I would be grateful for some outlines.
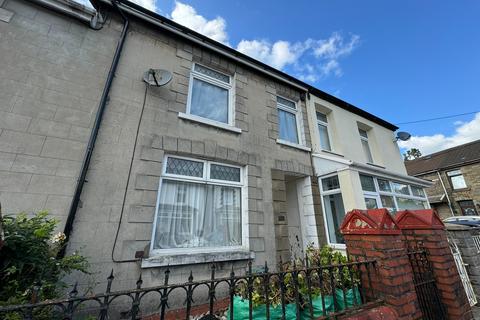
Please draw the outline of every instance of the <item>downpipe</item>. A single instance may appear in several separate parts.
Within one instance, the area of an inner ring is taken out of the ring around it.
[[[106,106],[107,105],[112,84],[124,45],[129,27],[129,21],[120,8],[117,1],[111,1],[112,5],[119,13],[124,23],[120,38],[119,38],[116,49],[104,88],[102,94],[95,120],[88,143],[86,151],[84,156],[80,173],[76,186],[73,198],[64,229],[64,233],[66,237],[66,244],[69,241],[75,218],[80,202],[80,198],[86,179],[87,173],[92,156],[99,130]],[[61,257],[65,256],[66,247],[65,245],[58,255]]]

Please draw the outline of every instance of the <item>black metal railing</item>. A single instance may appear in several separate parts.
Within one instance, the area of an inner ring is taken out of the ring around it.
[[[152,287],[142,287],[143,281],[141,277],[137,280],[135,289],[116,291],[111,290],[114,279],[113,271],[107,279],[106,289],[104,293],[79,296],[76,283],[65,299],[46,301],[37,301],[35,297],[41,288],[41,283],[33,289],[32,300],[30,304],[0,307],[0,319],[142,319],[190,319],[194,316],[198,319],[322,319],[335,318],[339,315],[361,308],[366,308],[381,302],[372,289],[371,280],[377,277],[375,260],[365,260],[340,264],[318,265],[309,265],[307,261],[302,265],[297,263],[281,264],[274,273],[270,271],[266,263],[259,272],[253,272],[250,262],[243,275],[236,275],[233,268],[228,276],[217,277],[215,264],[211,264],[210,277],[206,280],[194,280],[192,272],[185,283],[170,284],[170,271],[166,270],[164,274],[163,285]]]
[[[407,253],[411,264],[414,277],[414,283],[420,308],[424,319],[431,320],[442,320],[447,318],[446,310],[441,300],[439,291],[436,285],[436,282],[431,265],[428,259],[428,252],[423,248],[416,247],[408,250]]]

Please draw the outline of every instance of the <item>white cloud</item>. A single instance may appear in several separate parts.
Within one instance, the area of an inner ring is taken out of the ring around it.
[[[265,40],[241,40],[237,46],[238,51],[261,61],[278,69],[282,69],[289,64],[295,63],[302,54],[304,50],[303,46],[299,43],[292,45],[290,42],[281,40],[272,44]]]
[[[413,136],[409,141],[399,141],[399,146],[404,149],[417,148],[425,155],[429,154],[479,139],[480,139],[480,113],[477,113],[471,121],[459,123],[457,120],[454,124],[456,125],[455,133],[449,137],[442,134],[437,134],[429,136]]]
[[[250,56],[280,70],[290,69],[300,79],[312,83],[331,75],[341,77],[343,73],[339,60],[351,54],[360,42],[359,36],[355,35],[346,38],[338,32],[333,32],[328,39],[307,39],[303,41],[291,42],[283,40],[271,41],[263,39],[242,39],[235,48],[240,52]],[[199,14],[192,6],[176,1],[174,8],[170,16],[172,20],[215,40],[228,45],[228,35],[226,29],[226,22],[221,16],[210,20]],[[155,1],[153,0],[136,0],[140,1]]]
[[[325,40],[321,40],[317,41],[314,51],[315,56],[319,58],[324,58],[332,60],[337,59],[340,57],[349,55],[359,44],[360,38],[358,35],[352,35],[347,43],[345,40],[338,32],[334,32],[329,38]]]
[[[226,30],[226,24],[225,20],[221,17],[217,17],[211,20],[208,20],[204,17],[198,14],[192,6],[176,1],[175,6],[171,14],[172,20],[187,27],[204,35],[212,39],[225,44],[228,44],[228,36]],[[139,0],[142,1],[155,1],[153,0]]]

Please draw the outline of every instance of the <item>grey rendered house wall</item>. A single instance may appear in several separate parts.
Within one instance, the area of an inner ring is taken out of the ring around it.
[[[95,31],[76,21],[21,0],[6,0],[1,7],[14,15],[9,22],[0,21],[0,199],[4,214],[15,214],[22,211],[29,213],[45,208],[61,222],[58,229],[62,229],[70,205],[76,182],[105,79],[113,54],[119,31],[115,26]]]
[[[263,77],[209,52],[133,20],[110,96],[110,100],[104,118],[82,196],[82,206],[78,211],[70,244],[69,251],[81,250],[91,261],[97,281],[104,281],[111,269],[115,270],[117,287],[132,288],[141,271],[145,284],[152,285],[161,284],[165,267],[142,269],[139,262],[119,262],[135,259],[135,253],[142,250],[147,257],[152,231],[162,162],[165,154],[174,154],[246,166],[248,171],[248,206],[250,250],[255,254],[254,264],[275,263],[276,259],[272,177],[272,168],[298,175],[308,176],[312,174],[311,162],[309,152],[277,144],[278,132],[276,101],[277,94],[297,101],[301,110],[303,126],[302,131],[307,147],[310,143],[305,103],[300,100],[300,93]],[[187,94],[190,70],[194,61],[235,76],[235,125],[243,130],[240,134],[180,119],[177,114],[186,110]],[[143,73],[151,67],[172,71],[173,79],[166,87],[148,89],[143,115],[140,121],[140,116],[145,94],[145,85],[142,81]],[[209,265],[199,264],[171,268],[171,281],[185,281],[191,269],[197,277],[208,277]],[[217,272],[226,274],[230,271],[231,263],[227,261],[217,265]],[[245,260],[235,263],[235,269],[242,268],[247,264]],[[134,154],[131,173],[129,170],[132,154]],[[135,147],[135,141],[138,128],[138,137]]]

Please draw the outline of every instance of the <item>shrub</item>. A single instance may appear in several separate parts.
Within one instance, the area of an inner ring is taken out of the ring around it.
[[[84,256],[77,254],[68,255],[58,258],[58,254],[66,244],[64,233],[53,234],[59,221],[48,217],[47,211],[42,211],[30,218],[23,213],[16,216],[5,216],[2,220],[4,235],[4,243],[0,251],[0,305],[11,305],[31,302],[34,286],[39,285],[37,300],[55,299],[61,296],[61,290],[66,285],[60,280],[66,275],[74,271],[88,273],[88,263]]]
[[[308,260],[308,267],[316,269],[310,271],[309,276],[310,285],[308,285],[305,270],[305,261],[299,259],[287,262],[279,266],[279,271],[283,271],[284,297],[286,304],[295,303],[296,286],[300,295],[300,305],[305,308],[309,295],[316,297],[320,295],[331,295],[335,294],[332,285],[331,278],[339,288],[351,289],[360,283],[358,271],[344,267],[321,268],[330,265],[340,265],[348,262],[347,258],[341,253],[327,246],[320,248],[316,248],[312,245],[308,245],[306,252],[306,256]],[[264,278],[260,275],[253,278],[252,289],[252,301],[254,307],[262,305],[266,303]],[[281,296],[280,279],[276,275],[269,278],[268,284],[269,300],[270,304],[274,306],[281,304]],[[239,281],[237,288],[236,294],[243,299],[248,299],[248,281]],[[293,270],[297,270],[297,284],[294,283]],[[322,281],[320,281],[320,273],[322,277]]]

